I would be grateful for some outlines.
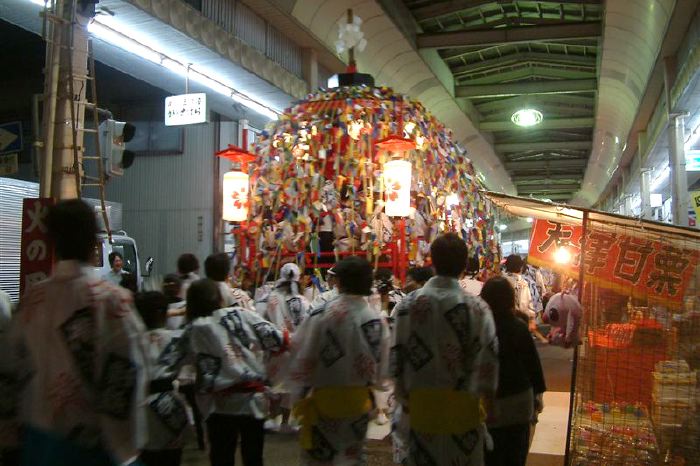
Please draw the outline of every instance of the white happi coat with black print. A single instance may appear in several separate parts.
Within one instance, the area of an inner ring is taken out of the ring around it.
[[[288,383],[295,387],[306,389],[329,387],[367,387],[369,397],[369,390],[380,385],[388,372],[388,359],[390,340],[389,330],[384,320],[368,306],[366,297],[341,293],[334,299],[313,310],[294,335],[291,351],[292,359],[287,375]],[[364,443],[369,417],[367,413],[356,418],[340,419],[321,419],[314,432],[312,449],[303,452],[303,464],[340,466],[365,464]]]
[[[137,456],[146,439],[143,403],[146,395],[146,366],[143,336],[145,330],[133,307],[131,293],[97,277],[90,266],[76,261],[58,261],[51,277],[29,289],[23,298],[14,322],[13,334],[17,335],[19,367],[30,373],[23,391],[23,422],[31,427],[89,448],[104,448],[119,462],[127,463]]]
[[[176,378],[185,359],[187,350],[182,330],[172,330],[164,328],[147,331],[145,338],[145,342],[148,365],[149,394],[146,400],[146,416],[148,428],[148,441],[143,448],[147,450],[159,450],[181,448],[188,421],[184,397],[172,389],[172,382]]]
[[[206,419],[211,413],[252,416],[257,419],[263,419],[267,413],[266,397],[263,391],[232,389],[232,387],[263,385],[268,377],[262,354],[270,352],[275,353],[283,351],[288,347],[288,334],[255,313],[239,307],[217,309],[209,316],[195,319],[186,331],[186,336],[189,340],[189,346],[196,368],[197,402],[202,414]]]
[[[477,396],[487,393],[494,393],[497,385],[498,370],[497,342],[494,322],[490,309],[481,299],[466,295],[456,279],[438,276],[430,279],[424,287],[408,295],[397,307],[391,358],[392,372],[395,377],[395,392],[398,403],[410,406],[409,394],[415,389],[443,389],[469,392]],[[429,435],[411,430],[408,439],[408,466],[472,466],[481,465],[483,461],[483,440],[484,428],[453,435]]]

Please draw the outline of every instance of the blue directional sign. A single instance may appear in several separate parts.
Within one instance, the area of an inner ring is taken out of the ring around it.
[[[1,124],[0,125],[0,154],[14,153],[22,151],[22,126],[21,122],[17,121]]]

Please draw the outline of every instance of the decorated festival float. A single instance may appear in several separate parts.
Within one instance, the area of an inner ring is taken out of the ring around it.
[[[281,258],[293,255],[303,268],[325,269],[345,255],[364,255],[377,267],[391,268],[402,281],[409,266],[427,264],[430,243],[440,232],[458,232],[486,269],[497,266],[500,258],[490,202],[482,195],[479,177],[465,151],[453,141],[451,131],[442,124],[420,103],[387,87],[376,87],[371,76],[355,72],[354,48],[365,43],[359,28],[361,21],[349,11],[347,24],[340,24],[339,52],[348,47],[350,58],[349,72],[339,75],[339,87],[310,94],[305,99],[296,103],[257,137],[254,154],[233,146],[216,154],[234,161],[233,171],[226,174],[224,185],[224,219],[233,222],[239,261],[251,270],[279,268]]]

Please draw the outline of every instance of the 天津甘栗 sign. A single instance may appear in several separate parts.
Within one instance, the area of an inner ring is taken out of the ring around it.
[[[585,250],[581,258],[582,227],[562,224],[545,220],[536,220],[532,230],[528,261],[535,265],[557,270],[574,278],[579,279],[579,267],[583,261],[585,280],[604,287],[630,290],[632,295],[639,297],[653,297],[657,300],[680,304],[692,279],[700,255],[699,251],[680,248],[663,241],[650,241],[624,234],[587,228]],[[568,263],[557,263],[556,254],[559,249],[565,249],[571,259]]]

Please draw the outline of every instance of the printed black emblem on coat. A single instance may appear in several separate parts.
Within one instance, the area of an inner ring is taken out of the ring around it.
[[[60,326],[64,341],[68,349],[72,356],[79,373],[84,380],[91,386],[95,381],[95,356],[96,352],[95,343],[95,320],[93,311],[89,308],[84,308],[77,311],[67,320]]]
[[[430,453],[421,443],[413,431],[411,431],[409,441],[409,452],[410,456],[413,460],[413,464],[417,466],[438,466],[437,463]]]
[[[391,376],[397,377],[403,373],[405,355],[404,354],[404,345],[394,345],[390,350],[390,355],[389,368]]]
[[[410,336],[407,342],[407,354],[406,356],[409,362],[416,372],[426,365],[429,361],[433,359],[433,354],[426,344],[422,340],[414,331]]]
[[[204,392],[211,391],[214,387],[216,378],[220,372],[222,363],[221,358],[211,355],[202,353],[198,353],[196,358],[197,374],[197,385],[200,392]]]
[[[451,436],[453,440],[464,454],[468,456],[472,453],[477,445],[479,440],[479,436],[477,430],[473,430],[463,434],[455,435]]]
[[[470,332],[469,325],[469,309],[465,303],[460,303],[445,313],[444,316],[449,323],[456,334],[459,341],[464,345],[468,341]]]
[[[342,358],[345,354],[345,352],[336,338],[330,330],[327,330],[325,336],[325,342],[321,349],[321,359],[325,367],[329,367]]]
[[[364,337],[370,347],[374,359],[378,362],[380,358],[380,345],[382,337],[382,327],[380,319],[375,319],[362,324],[361,327]]]
[[[135,366],[128,358],[112,353],[110,353],[107,357],[103,367],[99,388],[98,403],[99,411],[106,414],[119,419],[126,419],[130,414],[134,392],[135,391],[137,374]]]
[[[275,326],[268,322],[260,322],[253,325],[253,329],[264,350],[274,351],[278,351],[282,349],[283,342],[279,331]]]
[[[244,329],[241,317],[239,312],[234,310],[221,317],[220,324],[226,328],[228,332],[240,342],[243,347],[250,347],[250,339]]]
[[[327,462],[332,460],[337,452],[336,451],[331,444],[317,427],[313,427],[312,432],[312,449],[306,451],[315,460],[323,462]]]
[[[14,417],[17,412],[17,384],[15,378],[8,375],[0,375],[0,419],[8,419]]]
[[[184,349],[182,338],[173,338],[165,347],[158,359],[158,365],[170,368],[175,368],[184,358],[186,354],[185,347]]]
[[[156,415],[166,428],[174,434],[178,434],[183,431],[188,422],[186,412],[182,402],[175,397],[171,392],[163,392],[149,403],[149,407]]]
[[[298,297],[292,297],[286,301],[288,311],[291,317],[293,324],[295,327],[299,326],[302,321],[304,317],[302,313],[303,309],[302,300]]]

